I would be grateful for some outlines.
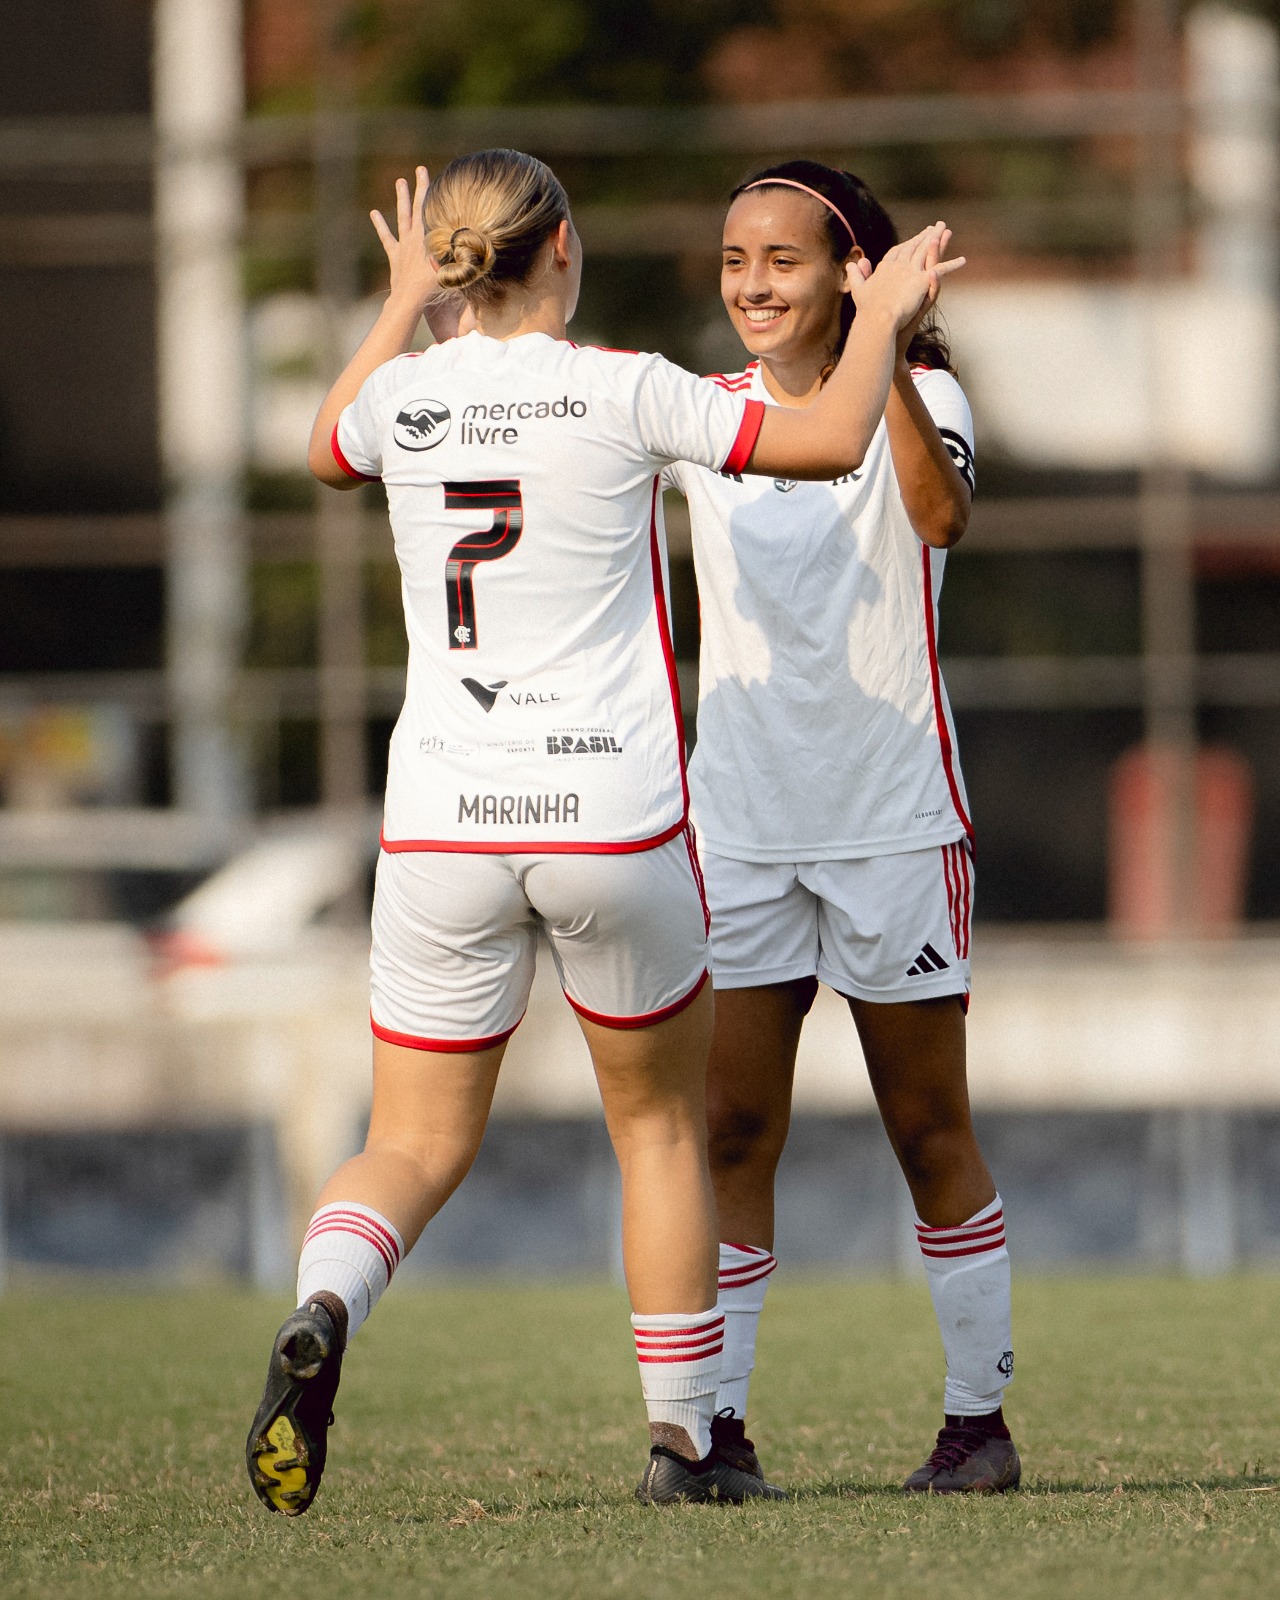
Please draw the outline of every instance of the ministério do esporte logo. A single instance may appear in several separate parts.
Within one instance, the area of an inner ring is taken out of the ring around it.
[[[411,401],[399,412],[395,420],[393,431],[395,442],[403,449],[419,452],[434,448],[443,441],[450,431],[452,413],[444,402],[430,398]]]

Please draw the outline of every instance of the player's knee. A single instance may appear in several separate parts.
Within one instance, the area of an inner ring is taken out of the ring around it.
[[[905,1175],[913,1185],[931,1185],[948,1180],[964,1168],[974,1147],[971,1131],[967,1125],[956,1127],[924,1119],[906,1128],[897,1130],[895,1140]]]
[[[776,1162],[785,1138],[785,1129],[779,1134],[767,1113],[740,1107],[711,1108],[708,1119],[708,1154],[712,1170],[725,1170],[770,1161]]]

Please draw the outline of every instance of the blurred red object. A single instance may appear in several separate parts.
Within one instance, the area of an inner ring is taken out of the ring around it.
[[[1144,744],[1123,754],[1112,767],[1109,785],[1109,848],[1108,871],[1109,918],[1115,933],[1130,939],[1154,939],[1176,934],[1216,937],[1235,933],[1244,917],[1254,814],[1254,782],[1248,762],[1235,751],[1215,746],[1194,752],[1189,907],[1179,893],[1175,809],[1180,754],[1172,748]]]

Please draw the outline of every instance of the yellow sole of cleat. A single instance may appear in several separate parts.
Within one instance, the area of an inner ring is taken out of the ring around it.
[[[305,1509],[311,1497],[307,1479],[305,1444],[287,1417],[282,1415],[278,1417],[267,1431],[254,1455],[259,1486],[275,1509],[285,1515],[296,1515]]]

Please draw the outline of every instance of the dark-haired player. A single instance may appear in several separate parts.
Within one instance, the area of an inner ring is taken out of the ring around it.
[[[919,1242],[946,1355],[944,1423],[928,1461],[905,1481],[908,1491],[990,1491],[1015,1487],[1021,1469],[1000,1408],[1012,1367],[1009,1266],[1001,1202],[972,1132],[966,1084],[965,1031],[973,886],[973,833],[937,651],[938,603],[946,552],[965,532],[974,484],[972,418],[928,306],[899,335],[894,377],[884,417],[858,469],[823,483],[751,479],[682,464],[667,474],[689,499],[702,624],[698,742],[689,773],[710,903],[716,1020],[708,1087],[711,1165],[720,1213],[720,1309],[726,1313],[726,1353],[714,1436],[725,1459],[759,1471],[744,1425],[757,1325],[774,1259],[774,1178],[789,1126],[793,1071],[802,1024],[821,979],[848,999],[885,1127],[915,1201]],[[892,221],[859,178],[813,161],[793,161],[761,171],[734,191],[723,231],[722,298],[733,326],[754,359],[743,371],[714,377],[719,388],[785,411],[820,395],[855,323],[845,280],[849,261],[877,262],[898,242]]]

